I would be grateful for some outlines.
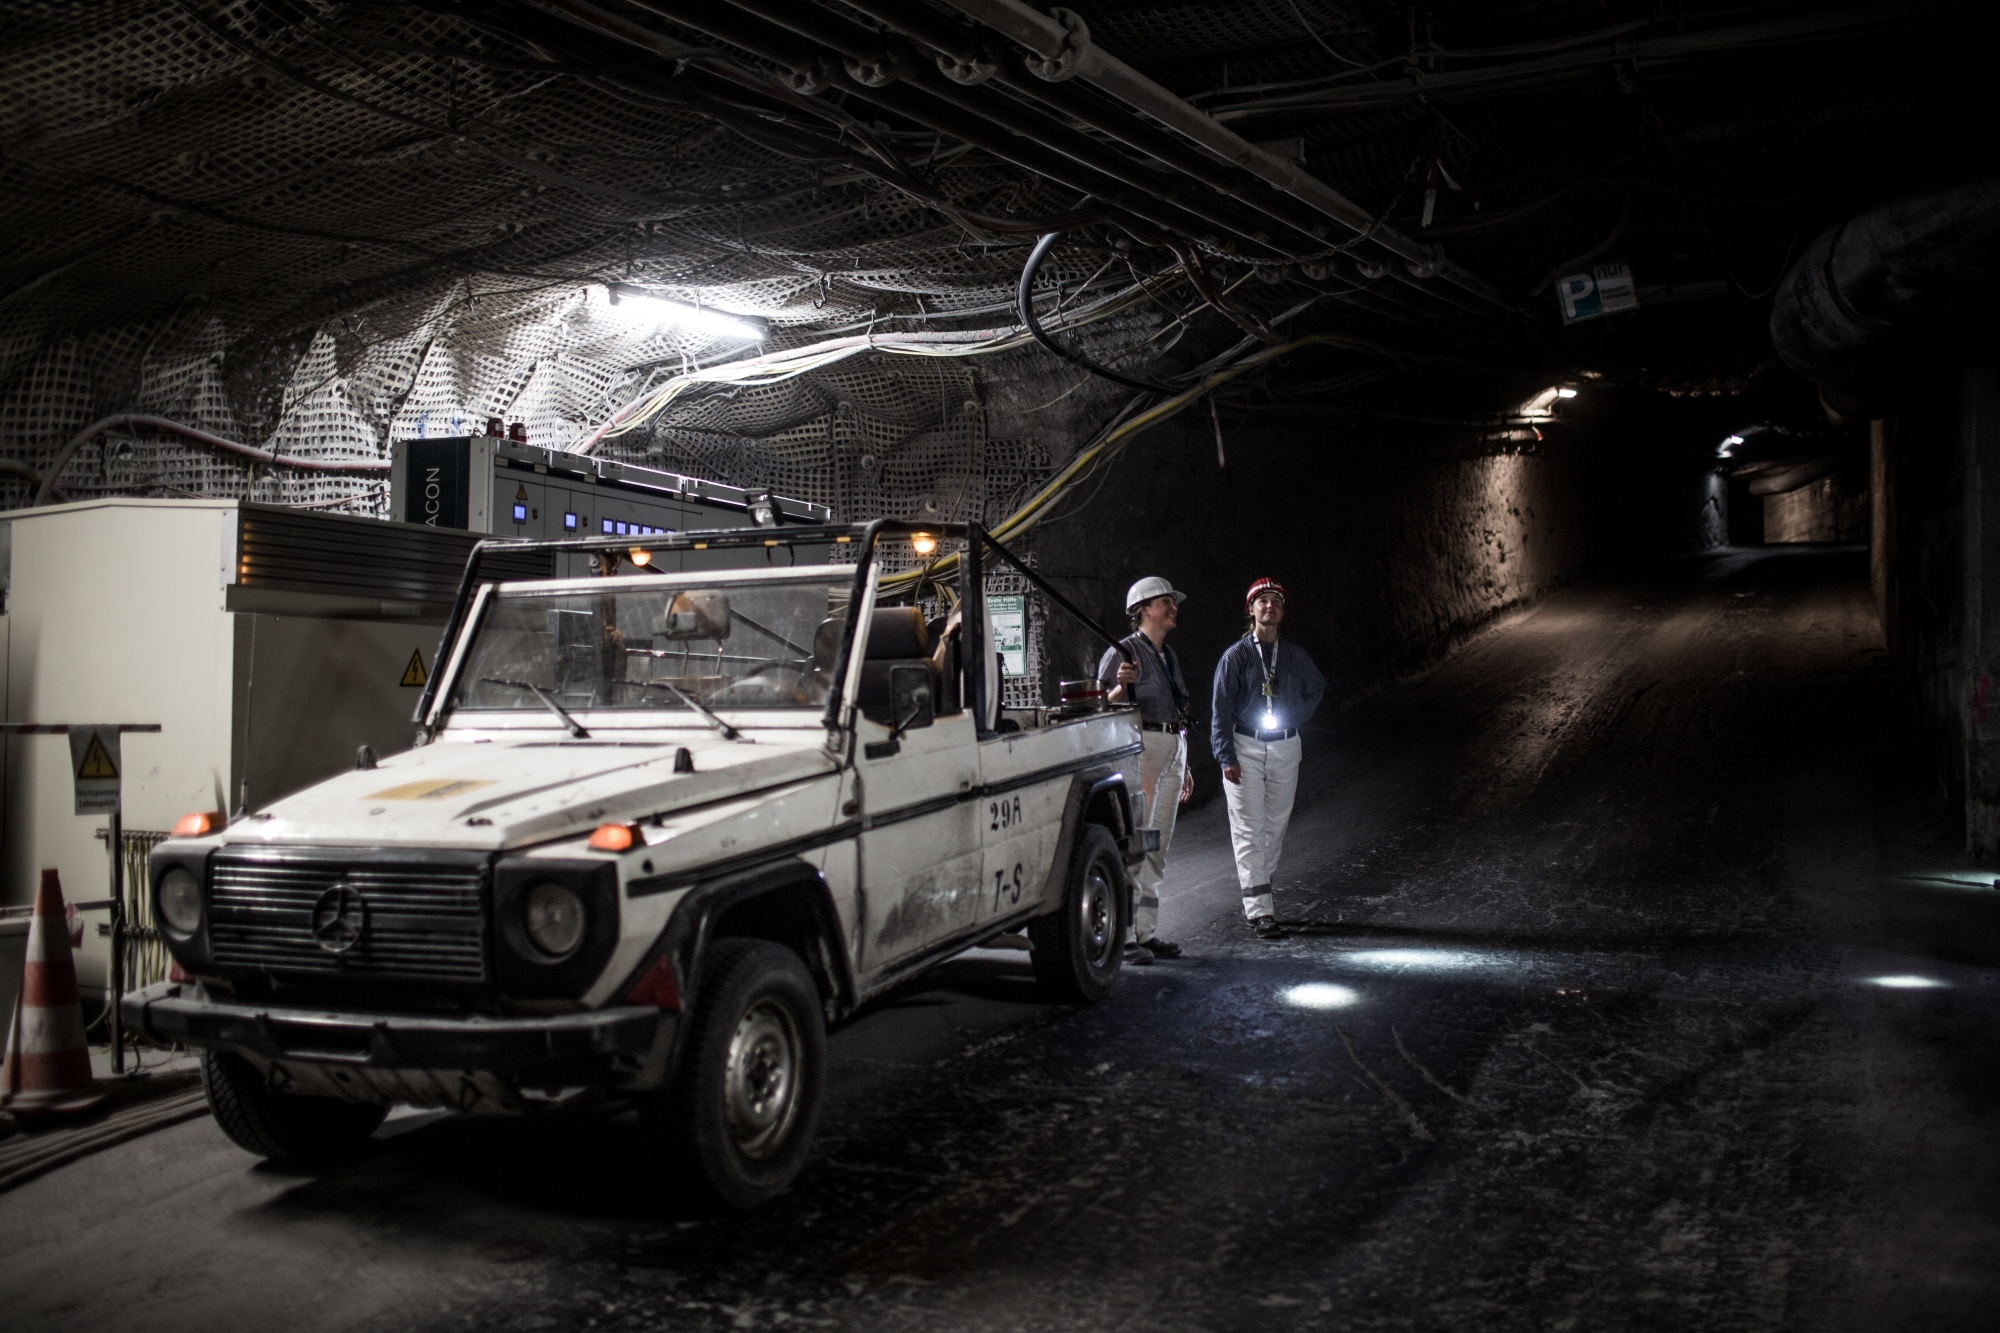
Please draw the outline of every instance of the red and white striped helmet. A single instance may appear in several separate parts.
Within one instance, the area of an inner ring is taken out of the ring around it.
[[[1285,589],[1274,579],[1266,577],[1257,579],[1250,587],[1245,598],[1246,607],[1255,602],[1258,596],[1266,592],[1274,592],[1283,600],[1287,600]]]

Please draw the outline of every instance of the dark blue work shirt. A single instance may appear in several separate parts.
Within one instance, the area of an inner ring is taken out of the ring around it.
[[[1278,728],[1300,728],[1310,719],[1324,696],[1327,683],[1304,649],[1282,637],[1261,656],[1255,635],[1247,635],[1226,650],[1217,666],[1213,683],[1212,748],[1219,763],[1225,767],[1237,764],[1234,732],[1268,730],[1263,718],[1268,703]],[[1276,696],[1268,701],[1263,692],[1266,664],[1271,664]]]

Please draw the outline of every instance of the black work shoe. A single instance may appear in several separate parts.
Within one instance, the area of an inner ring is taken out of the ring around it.
[[[1151,965],[1154,961],[1154,955],[1150,951],[1138,944],[1128,944],[1123,949],[1123,963],[1127,966],[1144,966]]]
[[[1275,917],[1266,915],[1255,918],[1250,923],[1257,937],[1261,939],[1274,939],[1283,938],[1284,931]]]
[[[1152,956],[1162,959],[1172,959],[1181,957],[1182,950],[1180,945],[1156,937],[1138,942],[1139,946],[1150,952]]]

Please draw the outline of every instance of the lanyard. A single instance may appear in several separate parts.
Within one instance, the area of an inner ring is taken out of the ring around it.
[[[1267,701],[1274,701],[1276,696],[1275,684],[1277,677],[1274,664],[1277,656],[1277,642],[1272,643],[1272,663],[1267,664],[1262,651],[1262,644],[1252,634],[1251,638],[1264,679],[1262,694]],[[1272,705],[1267,702],[1267,709]]]

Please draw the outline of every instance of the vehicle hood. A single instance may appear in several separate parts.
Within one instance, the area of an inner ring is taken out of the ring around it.
[[[837,771],[820,735],[801,731],[796,741],[761,737],[752,745],[722,739],[643,741],[443,741],[384,759],[377,768],[343,774],[302,790],[231,824],[221,838],[226,843],[504,848],[586,833],[601,823],[631,820],[753,794]],[[679,748],[692,753],[695,772],[673,772]]]

